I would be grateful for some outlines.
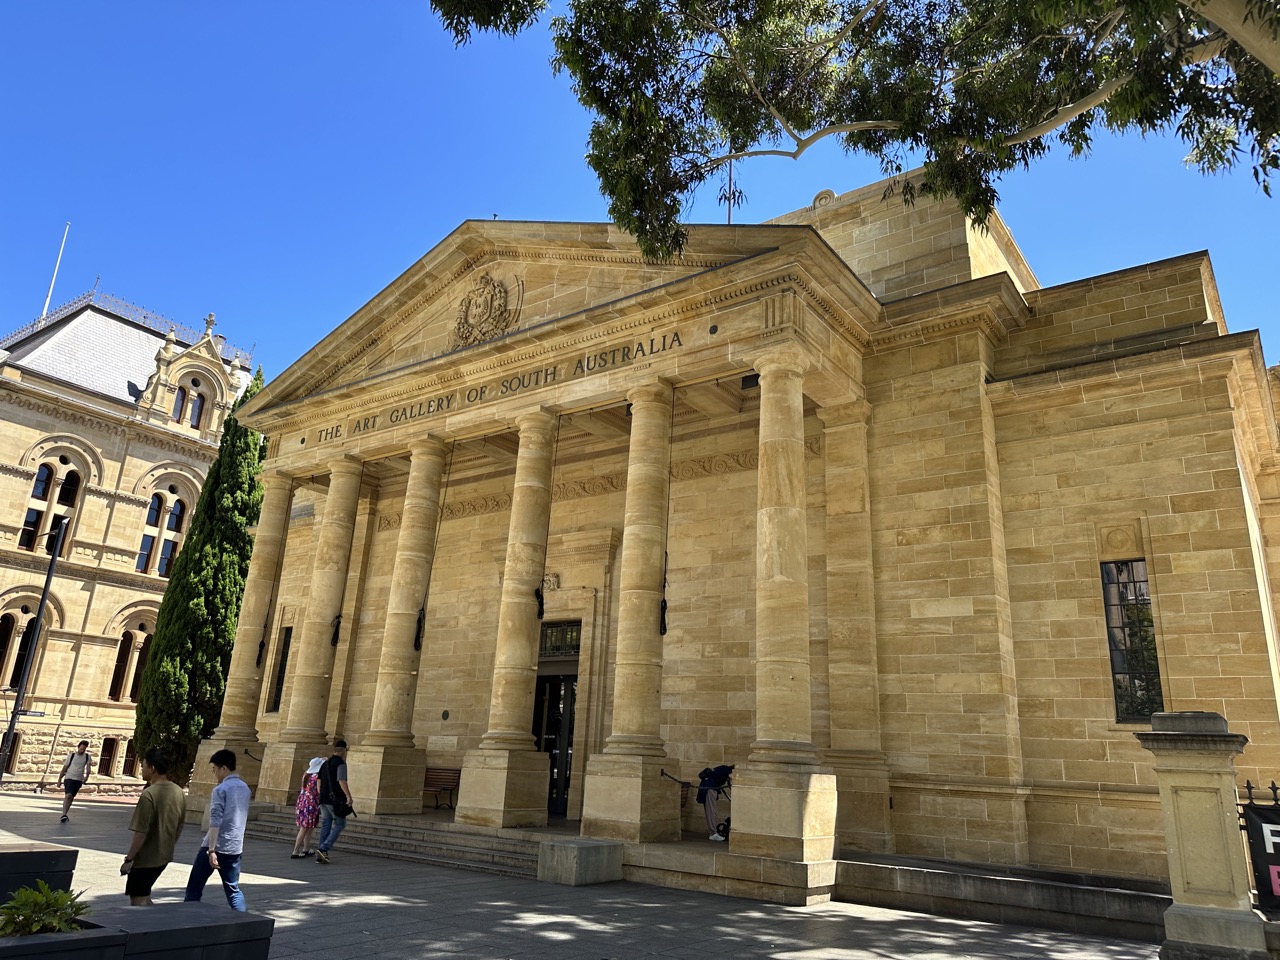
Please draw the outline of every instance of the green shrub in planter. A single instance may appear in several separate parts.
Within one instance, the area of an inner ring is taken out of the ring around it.
[[[75,894],[65,890],[52,890],[44,880],[37,880],[37,889],[23,887],[14,892],[10,900],[0,908],[0,937],[8,937],[80,930],[79,918],[88,912],[89,906],[79,899],[83,892]]]

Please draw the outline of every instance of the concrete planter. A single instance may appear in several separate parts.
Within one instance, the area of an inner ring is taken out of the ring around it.
[[[126,957],[144,960],[268,960],[274,919],[236,912],[223,905],[200,903],[172,903],[143,908],[120,906],[96,906],[84,923],[93,927],[75,932],[0,939],[0,960],[49,960],[54,957],[72,960],[122,960]]]
[[[54,890],[69,890],[79,852],[74,848],[42,843],[24,842],[0,843],[0,903],[7,902],[15,891],[23,887],[36,887],[36,881],[42,879]]]

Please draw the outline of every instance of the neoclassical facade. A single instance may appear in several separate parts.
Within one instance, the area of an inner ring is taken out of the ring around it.
[[[370,813],[419,813],[426,768],[462,769],[455,821],[493,828],[579,820],[581,833],[649,848],[706,830],[669,775],[690,781],[702,767],[735,763],[731,841],[714,862],[720,889],[801,902],[828,895],[839,851],[856,849],[1146,878],[1168,873],[1152,758],[1133,737],[1158,710],[1217,710],[1250,739],[1240,775],[1268,781],[1280,761],[1273,586],[1267,574],[1280,538],[1276,413],[1257,333],[1228,334],[1203,252],[1042,289],[998,217],[978,231],[950,203],[884,201],[879,183],[758,226],[696,226],[680,259],[646,263],[626,234],[603,224],[466,222],[247,404],[243,419],[269,437],[265,499],[218,732],[204,747],[249,750],[258,799],[286,804],[308,758],[344,737],[357,809]]]
[[[132,792],[142,787],[132,743],[135,700],[171,564],[178,553],[208,467],[215,457],[225,417],[246,383],[248,359],[212,333],[212,314],[202,332],[179,328],[158,316],[94,290],[0,340],[0,672],[0,721],[6,729],[27,663],[25,707],[5,772],[4,787],[29,790],[55,784],[66,754],[87,738],[96,761],[89,791]],[[63,532],[39,637],[34,634],[36,615],[60,526]]]

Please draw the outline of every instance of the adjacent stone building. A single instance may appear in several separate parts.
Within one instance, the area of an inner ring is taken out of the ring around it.
[[[580,820],[582,835],[627,841],[627,876],[800,902],[827,896],[842,848],[1151,878],[1168,875],[1152,759],[1134,737],[1158,710],[1217,710],[1250,739],[1240,773],[1266,782],[1280,769],[1275,630],[1269,565],[1280,542],[1280,462],[1271,384],[1257,332],[1228,334],[1205,252],[1042,289],[998,216],[978,231],[949,202],[885,200],[879,183],[761,225],[694,226],[681,258],[646,263],[628,236],[605,224],[467,221],[257,395],[242,416],[269,439],[264,502],[219,731],[205,744],[264,759],[247,772],[261,800],[288,803],[307,761],[336,736],[350,742],[350,782],[362,813],[419,813],[426,768],[462,769],[455,821],[492,828]],[[687,874],[663,842],[706,830],[675,782],[719,763],[735,764],[730,843],[715,859],[715,879]]]
[[[94,290],[0,340],[0,668],[0,720],[7,728],[25,662],[29,662],[25,707],[5,772],[5,788],[27,789],[55,783],[65,757],[81,739],[88,739],[97,764],[89,790],[128,792],[141,788],[133,747],[134,703],[169,569],[178,552],[208,468],[216,455],[225,417],[247,380],[248,359],[212,332],[212,314],[202,332],[180,328],[157,315]],[[35,618],[59,527],[65,527],[39,637],[34,636]]]

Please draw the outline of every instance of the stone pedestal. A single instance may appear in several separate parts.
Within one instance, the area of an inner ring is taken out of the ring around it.
[[[548,754],[530,750],[520,751],[482,748],[466,752],[460,781],[458,802],[454,818],[456,822],[493,827],[545,826],[547,822],[549,763]]]
[[[1248,738],[1229,732],[1224,718],[1217,713],[1188,711],[1152,715],[1152,731],[1134,734],[1145,748],[1153,752],[1164,818],[1171,891],[1175,904],[1165,912],[1166,939],[1161,949],[1161,960],[1269,960],[1263,920],[1251,907],[1251,882],[1238,820],[1234,757],[1243,751]]]
[[[581,832],[584,837],[607,838],[631,842],[657,842],[679,840],[681,835],[679,796],[680,784],[661,777],[662,765],[671,761],[655,757],[600,754],[591,757],[586,768],[587,786],[584,795]]]
[[[836,776],[817,767],[749,762],[736,768],[733,780],[732,796],[733,810],[729,847],[731,853],[790,861],[813,862],[832,860],[834,855],[837,796]]]
[[[578,838],[568,838],[541,841],[539,849],[538,880],[574,886],[621,880],[623,864],[623,845],[615,841]]]
[[[424,772],[427,764],[425,751],[409,747],[389,747],[360,745],[349,749],[346,759],[348,770],[348,785],[352,792],[357,813],[386,814],[420,814],[423,809],[423,794]]]
[[[320,756],[327,759],[333,752],[330,746],[322,743],[273,742],[265,746],[257,790],[254,795],[255,800],[268,803],[289,804],[296,798],[296,791],[300,786],[303,773],[313,757]]]

